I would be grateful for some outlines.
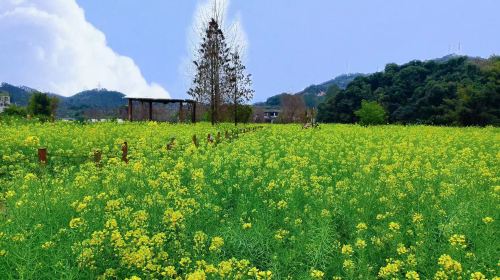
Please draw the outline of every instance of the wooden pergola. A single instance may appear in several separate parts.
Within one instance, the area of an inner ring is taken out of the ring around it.
[[[187,99],[166,99],[134,97],[125,97],[128,101],[128,120],[133,122],[133,102],[135,101],[148,104],[149,105],[148,118],[151,122],[153,119],[153,103],[168,104],[175,103],[179,103],[179,111],[180,121],[183,121],[182,117],[183,115],[183,108],[184,104],[191,104],[192,106],[191,115],[192,123],[196,123],[196,101]]]

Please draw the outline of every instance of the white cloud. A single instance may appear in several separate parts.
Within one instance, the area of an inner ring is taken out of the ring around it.
[[[187,48],[188,54],[184,59],[180,67],[181,72],[187,79],[187,88],[191,83],[194,70],[193,62],[197,53],[199,47],[205,30],[211,18],[217,17],[219,22],[221,22],[222,30],[226,36],[227,42],[230,47],[239,51],[243,61],[246,61],[247,50],[249,45],[247,36],[244,30],[241,17],[239,14],[229,17],[229,12],[230,0],[199,0],[195,11],[193,15],[192,26],[188,29],[187,40]]]
[[[0,0],[0,82],[7,82],[20,85],[26,85],[40,90],[52,92],[67,96],[71,95],[83,90],[95,88],[99,86],[112,90],[120,91],[130,96],[170,98],[169,93],[159,85],[154,83],[149,84],[142,75],[138,67],[131,58],[117,54],[107,45],[105,35],[86,20],[83,9],[79,7],[75,0]]]

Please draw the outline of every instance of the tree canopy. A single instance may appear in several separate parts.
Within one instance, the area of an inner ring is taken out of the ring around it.
[[[388,64],[383,72],[378,72],[368,76],[356,78],[345,90],[340,90],[330,95],[328,99],[319,106],[318,121],[325,122],[353,123],[359,121],[359,117],[355,113],[361,106],[363,100],[378,102],[388,112],[388,122],[405,124],[416,123],[443,125],[500,125],[500,57],[492,57],[486,60],[482,59],[470,59],[466,57],[456,57],[443,62],[433,61],[413,61],[403,65]]]

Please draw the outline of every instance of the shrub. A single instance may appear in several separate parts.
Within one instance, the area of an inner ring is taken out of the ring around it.
[[[359,123],[363,125],[377,125],[384,124],[387,118],[387,114],[385,110],[381,105],[374,101],[370,102],[363,99],[361,108],[354,113],[359,119]]]

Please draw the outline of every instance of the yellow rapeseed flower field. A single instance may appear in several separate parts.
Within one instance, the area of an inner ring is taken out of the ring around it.
[[[225,132],[235,128],[229,125],[213,127],[207,124],[181,125],[154,123],[104,123],[96,124],[19,122],[0,124],[0,279],[498,279],[500,267],[499,215],[500,180],[500,130],[496,128],[455,128],[416,126],[391,126],[369,127],[342,125],[323,125],[320,129],[304,130],[298,125],[276,125],[225,139]],[[37,149],[41,147],[47,147],[48,159],[44,165],[38,162]],[[213,143],[206,141],[209,133],[215,136],[219,131],[222,136]],[[124,141],[128,146],[127,164],[122,159]],[[95,151],[101,151],[100,161],[96,163]],[[192,143],[194,133],[197,137],[198,145]]]

